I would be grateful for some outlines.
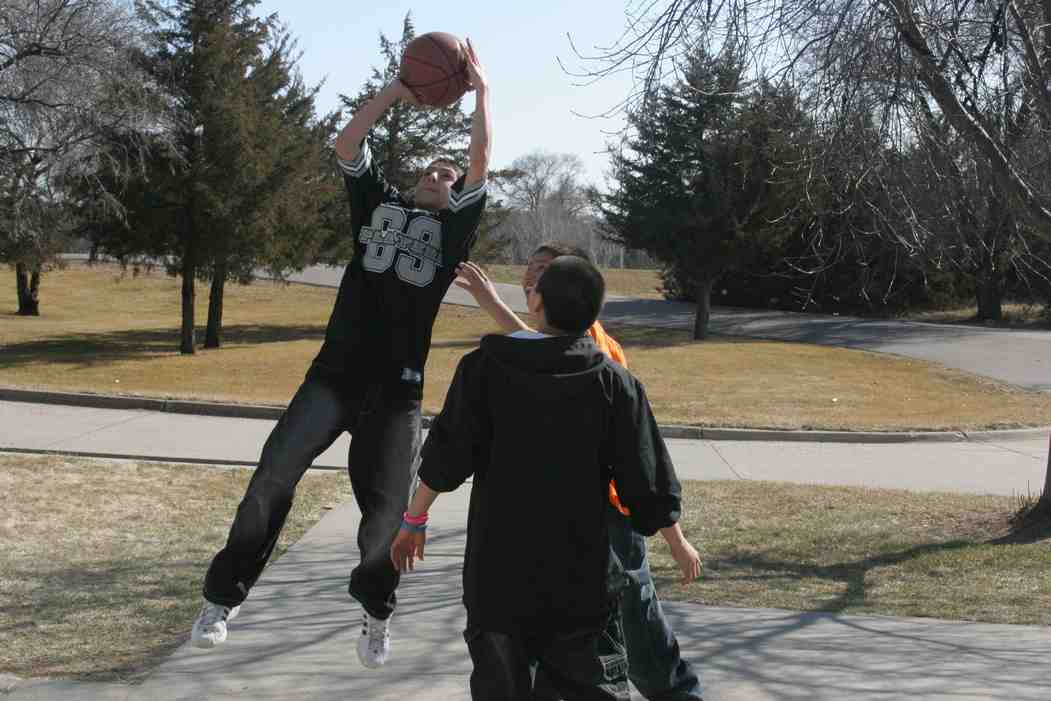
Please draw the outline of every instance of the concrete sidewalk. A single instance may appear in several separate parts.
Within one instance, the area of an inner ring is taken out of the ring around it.
[[[861,444],[752,441],[666,440],[680,476],[685,479],[746,479],[1008,495],[1040,491],[1045,476],[1048,446],[1047,434],[1039,434],[1027,439],[949,443]],[[101,409],[0,401],[0,450],[10,450],[254,466],[274,420],[198,416],[139,410]],[[345,434],[315,462],[315,467],[346,469],[349,439]]]
[[[229,643],[209,653],[183,645],[139,686],[26,680],[9,694],[8,701],[125,701],[142,698],[150,701],[334,699],[457,701],[468,699],[469,658],[461,634],[465,622],[460,583],[468,491],[466,487],[440,498],[431,512],[431,534],[425,562],[404,578],[399,591],[400,607],[392,624],[393,658],[383,670],[367,671],[357,663],[354,648],[361,613],[344,593],[358,517],[355,507],[345,504],[329,514],[263,576],[230,629]],[[959,623],[931,620],[719,608],[685,604],[666,605],[685,657],[700,668],[708,701],[829,700],[882,701],[905,698],[953,701],[1046,701],[1051,692],[1045,669],[1051,650],[1051,627]]]

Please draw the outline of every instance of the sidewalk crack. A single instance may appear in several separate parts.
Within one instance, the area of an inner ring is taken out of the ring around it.
[[[710,446],[731,472],[741,480],[750,480],[751,478],[745,476],[738,472],[734,467],[721,452],[714,441],[709,443]]]
[[[135,420],[143,418],[141,414],[137,414],[132,416],[97,427],[83,433],[74,436],[63,438],[46,446],[44,450],[53,450],[57,449],[65,443],[72,443],[99,432],[123,425]]]

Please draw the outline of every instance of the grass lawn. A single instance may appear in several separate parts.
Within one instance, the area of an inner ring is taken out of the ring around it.
[[[607,287],[608,295],[663,299],[661,278],[658,270],[646,269],[601,268]],[[492,281],[520,285],[525,266],[520,265],[487,265],[483,265]]]
[[[0,384],[8,386],[228,400],[262,403],[286,403],[299,385],[322,340],[337,290],[261,281],[247,287],[232,285],[226,293],[224,349],[187,356],[178,355],[179,282],[160,273],[123,277],[115,266],[74,266],[43,277],[41,318],[15,316],[14,294],[0,298]],[[611,326],[610,331],[624,344],[632,370],[643,380],[659,421],[670,424],[864,430],[970,429],[1051,424],[1051,394],[1027,392],[920,361],[852,350],[736,338],[715,338],[702,343],[692,341],[686,331]],[[476,346],[480,336],[496,328],[480,310],[446,305],[439,314],[427,369],[424,411],[438,412],[459,357]],[[203,325],[207,309],[207,286],[198,286],[198,320]]]
[[[221,546],[250,472],[206,467],[0,454],[0,487],[6,499],[0,529],[0,674],[134,681],[185,641],[200,604],[200,582],[212,555]],[[737,481],[684,483],[685,531],[706,561],[703,579],[683,587],[662,543],[651,543],[653,569],[663,598],[722,605],[937,617],[995,622],[1051,624],[1051,530],[997,543],[1017,502],[1009,498],[927,494]],[[277,554],[297,539],[332,505],[349,498],[348,480],[341,474],[328,473],[304,478]]]
[[[230,522],[250,477],[250,471],[188,466],[0,454],[0,488],[5,504],[0,520],[0,672],[19,676],[74,677],[84,679],[132,679],[186,640],[199,607],[201,584],[210,559],[224,544]],[[344,474],[310,474],[302,481],[275,556],[279,556],[319,519],[325,508],[349,498],[349,481]]]
[[[658,538],[650,543],[651,564],[662,598],[716,605],[945,618],[999,623],[1051,625],[1051,527],[1019,537],[1007,537],[1007,516],[1017,508],[1018,500],[1011,498],[738,481],[734,482],[689,482],[684,484],[685,517],[681,523],[688,538],[701,553],[705,570],[701,580],[683,586],[665,544]]]

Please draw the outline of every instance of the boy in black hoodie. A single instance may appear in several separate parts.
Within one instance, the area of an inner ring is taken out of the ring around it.
[[[554,260],[529,295],[529,306],[539,322],[539,331],[485,337],[479,349],[462,358],[443,407],[424,446],[419,487],[390,553],[398,571],[411,570],[424,549],[427,510],[440,492],[454,490],[473,474],[463,581],[468,622],[465,636],[475,668],[470,681],[473,699],[491,701],[530,699],[534,669],[542,666],[565,699],[628,699],[626,664],[616,604],[622,578],[614,576],[621,566],[610,553],[606,515],[609,481],[615,477],[622,502],[630,509],[633,529],[648,536],[678,520],[680,509],[679,484],[641,384],[624,368],[608,360],[586,333],[600,311],[605,288],[600,272],[581,257],[565,256]]]

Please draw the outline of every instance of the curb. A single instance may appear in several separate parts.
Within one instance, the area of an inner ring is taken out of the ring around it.
[[[726,441],[812,442],[825,443],[884,444],[918,442],[924,443],[1011,440],[1045,437],[1051,432],[1051,427],[974,431],[931,431],[881,432],[700,427],[677,425],[659,425],[661,435],[667,439]],[[143,397],[127,395],[113,395],[21,389],[0,387],[0,401],[24,402],[109,409],[142,410],[217,417],[278,420],[286,408],[281,405],[260,405]],[[424,415],[422,428],[429,428],[433,416]],[[141,456],[127,456],[135,460]]]
[[[6,674],[0,674],[0,695],[8,694],[18,687],[23,683],[23,680],[17,676],[4,673]]]
[[[142,462],[199,465],[210,467],[231,468],[255,468],[259,461],[243,461],[224,459],[187,457],[182,456],[149,455],[122,453],[83,451],[64,449],[30,448],[21,448],[4,446],[0,445],[0,453],[7,454],[38,455],[49,455],[69,457],[115,460],[124,460]],[[320,464],[316,462],[310,465],[310,470],[341,472],[347,470],[346,466]]]

